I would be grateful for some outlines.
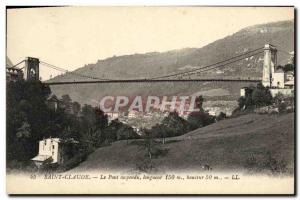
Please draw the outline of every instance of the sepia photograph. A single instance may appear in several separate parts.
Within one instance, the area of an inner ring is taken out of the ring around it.
[[[9,195],[30,194],[62,194],[155,195],[227,195],[295,195],[295,151],[296,147],[295,106],[296,71],[295,58],[296,24],[295,7],[289,6],[130,6],[6,6],[6,191]]]

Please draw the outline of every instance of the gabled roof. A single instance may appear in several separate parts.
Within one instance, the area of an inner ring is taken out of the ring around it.
[[[50,101],[59,102],[60,100],[54,95],[51,96],[46,100]]]
[[[275,73],[284,73],[284,71],[280,68],[278,69],[277,70],[276,68]]]
[[[286,74],[292,74],[293,76],[294,72],[295,71],[287,71]]]
[[[294,85],[294,81],[291,80],[284,83],[286,85]]]
[[[42,162],[47,160],[51,158],[51,156],[47,155],[38,155],[36,156],[30,160],[37,161],[41,161]]]
[[[73,138],[68,138],[64,139],[58,138],[53,138],[49,137],[51,138],[45,138],[39,141],[41,142],[45,140],[50,140],[54,141],[58,143],[80,143]]]

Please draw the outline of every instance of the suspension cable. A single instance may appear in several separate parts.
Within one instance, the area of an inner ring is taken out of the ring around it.
[[[102,80],[111,80],[109,79],[104,79],[92,76],[84,75],[79,73],[73,72],[71,72],[67,70],[60,67],[58,67],[54,65],[47,63],[43,61],[40,61],[40,63],[47,67],[49,67],[56,70],[66,73],[69,73],[77,76],[91,79]]]
[[[12,66],[9,66],[7,63],[6,66],[13,68],[17,68],[15,67],[19,65],[24,62],[26,61],[24,60],[23,60],[18,63]],[[17,69],[19,69],[18,67]],[[21,67],[20,69],[22,69]]]
[[[231,61],[233,62],[226,63],[222,65],[218,65],[218,66],[212,68],[206,69],[199,71],[202,72],[207,71],[215,69],[226,66],[227,65],[240,61],[246,58],[251,58],[249,57],[254,56],[262,53],[265,51],[262,51],[258,52],[254,54],[252,54],[246,57],[241,58],[237,60]]]
[[[207,71],[218,68],[226,66],[226,65],[234,63],[244,59],[262,53],[263,51],[258,52],[254,54],[251,54],[246,57],[242,57],[252,52],[258,51],[259,50],[263,48],[258,48],[239,55],[233,57],[228,59],[211,64],[203,67],[188,71],[174,74],[156,77],[141,79],[139,80],[151,80],[155,79],[171,77],[180,75],[189,74],[193,72],[202,72]],[[76,75],[81,77],[99,80],[109,81],[113,81],[114,79],[104,79],[96,77],[85,75],[74,72],[70,72],[67,70],[45,62],[44,61],[40,61],[40,63],[46,66],[59,71]],[[241,57],[243,58],[238,59],[239,57]],[[237,60],[234,60],[232,59],[236,59]],[[114,80],[118,80],[119,79],[117,79]],[[227,61],[232,61],[230,62]]]
[[[239,57],[244,56],[252,52],[258,51],[259,50],[264,48],[257,48],[259,49],[255,49],[247,52],[243,54],[238,55],[228,59],[221,61],[202,67],[192,70],[184,72],[183,72],[167,75],[154,77],[150,79],[166,78],[176,76],[185,74],[193,72],[204,69],[226,62]],[[244,59],[243,57],[242,59]],[[236,62],[235,60],[234,62]]]

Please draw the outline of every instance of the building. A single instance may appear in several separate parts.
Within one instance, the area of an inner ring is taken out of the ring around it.
[[[119,118],[119,113],[115,112],[106,112],[108,113],[104,113],[108,116],[108,120],[111,121]]]
[[[22,70],[17,68],[11,67],[6,67],[6,80],[7,82],[21,80],[19,79],[23,79],[23,75],[24,77]]]
[[[268,44],[266,44],[264,48],[264,61],[263,68],[262,85],[265,87],[269,88],[270,92],[273,98],[274,97],[280,93],[286,96],[292,96],[294,93],[294,72],[285,72],[281,69],[278,69],[277,64],[277,50],[275,46]],[[243,87],[240,91],[240,96],[245,97],[247,96],[247,89]]]
[[[277,69],[273,74],[273,77],[271,82],[272,84],[272,88],[271,86],[270,90],[272,97],[274,97],[278,94],[280,93],[286,96],[293,96],[294,94],[294,73],[290,71],[289,72],[285,72],[281,69]]]
[[[142,116],[146,119],[151,119],[153,116],[154,115],[150,112],[146,113]]]
[[[285,82],[285,88],[292,89],[294,89],[294,80],[289,80]]]
[[[294,71],[289,71],[285,73],[285,80],[288,81],[294,81]]]
[[[216,111],[212,110],[208,110],[207,113],[212,116],[216,116]]]
[[[253,88],[248,87],[244,87],[240,89],[240,96],[243,97],[247,97],[252,94],[253,90]]]
[[[281,69],[277,69],[273,74],[272,76],[271,87],[274,88],[285,88],[285,74],[283,70]]]
[[[39,167],[44,164],[53,164],[55,163],[60,164],[64,162],[63,155],[63,151],[61,145],[60,147],[61,140],[58,138],[47,138],[49,139],[44,139],[40,141],[39,142],[39,150],[38,155],[31,159],[35,164],[38,168]]]
[[[65,162],[63,161],[70,159],[71,157],[65,153],[69,151],[70,149],[74,149],[74,145],[78,145],[76,144],[80,143],[72,138],[61,140],[63,139],[57,138],[50,138],[52,137],[39,141],[39,148],[38,155],[31,159],[35,164],[38,168],[45,164],[61,164]]]
[[[262,82],[263,86],[271,88],[271,90],[274,89],[274,91],[278,91],[278,89],[283,90],[289,90],[293,89],[294,76],[294,72],[287,72],[285,73],[282,69],[278,69],[277,66],[277,50],[275,46],[268,44],[266,44],[264,48],[264,56],[263,73]],[[284,91],[284,93],[290,93],[290,91]]]
[[[55,111],[57,110],[59,105],[60,101],[55,95],[53,95],[47,99],[47,105],[49,108],[54,110]]]
[[[137,118],[139,116],[139,112],[134,110],[130,110],[128,114],[128,118]]]
[[[141,136],[143,133],[141,129],[141,128],[134,126],[132,126],[133,130],[139,135]]]

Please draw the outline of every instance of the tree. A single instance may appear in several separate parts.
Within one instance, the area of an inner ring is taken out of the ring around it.
[[[256,107],[266,106],[271,104],[272,102],[272,96],[268,88],[265,88],[260,82],[254,90],[251,97],[252,99],[252,105],[254,105]]]
[[[163,148],[160,143],[156,141],[153,132],[148,129],[143,129],[142,132],[144,133],[143,136],[143,140],[139,140],[141,145],[141,150],[145,150],[146,151],[144,157],[136,164],[138,169],[142,171],[146,171],[147,172],[152,170],[155,169],[155,164],[151,161],[154,159],[165,156],[168,152],[168,150],[167,148]]]
[[[29,125],[28,122],[24,121],[21,127],[17,129],[17,134],[15,135],[19,138],[29,138],[31,135],[30,123]]]
[[[200,111],[203,111],[203,105],[204,99],[202,95],[201,95],[195,99],[195,104],[196,108],[200,109]]]
[[[108,126],[108,118],[103,111],[99,108],[95,108],[89,105],[85,104],[82,108],[81,111],[81,115],[80,120],[81,128],[80,128],[83,140],[88,141],[94,145],[94,146],[99,147],[106,139],[106,135],[105,130]]]
[[[117,119],[113,120],[112,120],[110,124],[105,130],[105,140],[109,143],[110,143],[117,140],[117,131],[122,127],[122,123]]]
[[[273,98],[273,102],[278,108],[279,113],[283,113],[286,112],[288,107],[290,108],[290,111],[292,111],[294,106],[294,99],[293,97],[289,97],[282,94],[283,93],[279,93]]]
[[[162,138],[162,142],[164,145],[165,141],[165,138],[168,137],[172,137],[182,135],[188,132],[190,129],[189,123],[184,119],[179,116],[177,112],[170,112],[168,116],[163,119],[161,124],[157,124],[152,127],[151,129],[146,131],[147,133],[151,134],[152,137],[157,138]]]
[[[238,100],[238,104],[240,109],[244,109],[246,106],[246,98],[244,97],[240,97]]]
[[[134,129],[126,124],[121,123],[123,124],[120,127],[117,131],[117,140],[125,140],[125,139],[127,140],[127,144],[128,144],[128,140],[131,139],[137,139],[141,137],[134,131]]]
[[[285,72],[292,71],[294,71],[294,64],[290,63],[288,64],[287,64],[283,66],[280,65],[276,67],[279,69],[281,69]]]
[[[286,64],[283,68],[284,72],[293,71],[294,71],[294,64],[290,63],[291,64]]]
[[[81,122],[82,120],[83,129],[87,129],[86,130],[91,127],[96,123],[96,120],[94,108],[90,105],[84,104],[83,108],[82,106],[81,115]]]
[[[224,112],[220,112],[220,113],[216,118],[217,122],[218,121],[222,120],[226,118],[226,114]]]
[[[166,126],[167,125],[160,124],[156,124],[156,125],[152,127],[150,131],[153,136],[158,138],[162,138],[162,143],[165,144],[165,138],[167,137],[171,137],[176,135],[172,132],[173,131]]]
[[[179,116],[177,112],[170,112],[169,115],[162,120],[162,125],[165,127],[162,129],[166,131],[166,135],[170,137],[173,136],[178,136],[183,134],[189,131],[189,125],[187,121]],[[162,133],[162,137],[164,134],[165,133]]]
[[[101,145],[106,138],[105,130],[108,125],[108,120],[106,115],[98,108],[86,105],[81,109],[80,103],[72,102],[71,98],[67,95],[63,95],[58,107],[55,109],[51,108],[49,101],[57,98],[53,95],[49,100],[49,96],[51,93],[50,87],[37,80],[31,80],[27,81],[19,80],[17,82],[7,82],[7,127],[7,164],[26,161],[25,163],[32,158],[38,153],[38,142],[44,138],[53,137],[58,137],[66,141],[80,141],[67,153],[72,156],[78,153],[85,155],[95,148]]]
[[[37,150],[36,142],[41,139],[46,135],[50,134],[49,131],[50,111],[46,103],[47,100],[51,92],[49,87],[37,80],[31,80],[27,81],[21,80],[14,82],[8,82],[7,85],[7,160],[27,160],[31,158],[36,154]]]
[[[95,123],[96,127],[103,130],[104,129],[108,126],[108,117],[100,108],[96,107],[95,109],[94,107],[95,117]]]
[[[155,141],[153,135],[150,130],[145,129],[143,130],[144,134],[144,146],[145,144],[144,148],[146,149],[147,154],[146,154],[150,160],[150,163],[152,163],[152,155],[153,149],[155,145]]]
[[[240,97],[238,101],[240,110],[241,108],[250,110],[256,107],[266,106],[271,104],[273,100],[272,96],[268,88],[264,87],[261,83],[258,83],[256,87],[251,89],[252,92],[247,95],[244,97]]]
[[[72,112],[72,101],[69,95],[65,94],[63,94],[61,100],[62,106],[64,109],[66,113],[71,114]]]
[[[78,116],[79,112],[80,114],[81,109],[81,105],[77,102],[76,101],[72,103],[72,107],[73,113],[75,116]]]
[[[190,125],[192,131],[193,130],[206,126],[215,122],[215,117],[210,115],[206,112],[202,112],[200,111],[198,112],[194,112],[190,113],[187,120]]]
[[[215,118],[214,116],[210,116],[207,112],[204,111],[203,106],[204,99],[202,96],[198,96],[200,97],[196,98],[196,108],[200,109],[198,110],[200,111],[196,111],[189,114],[187,120],[190,126],[190,129],[193,130],[201,127],[206,126],[210,124],[215,122]]]

